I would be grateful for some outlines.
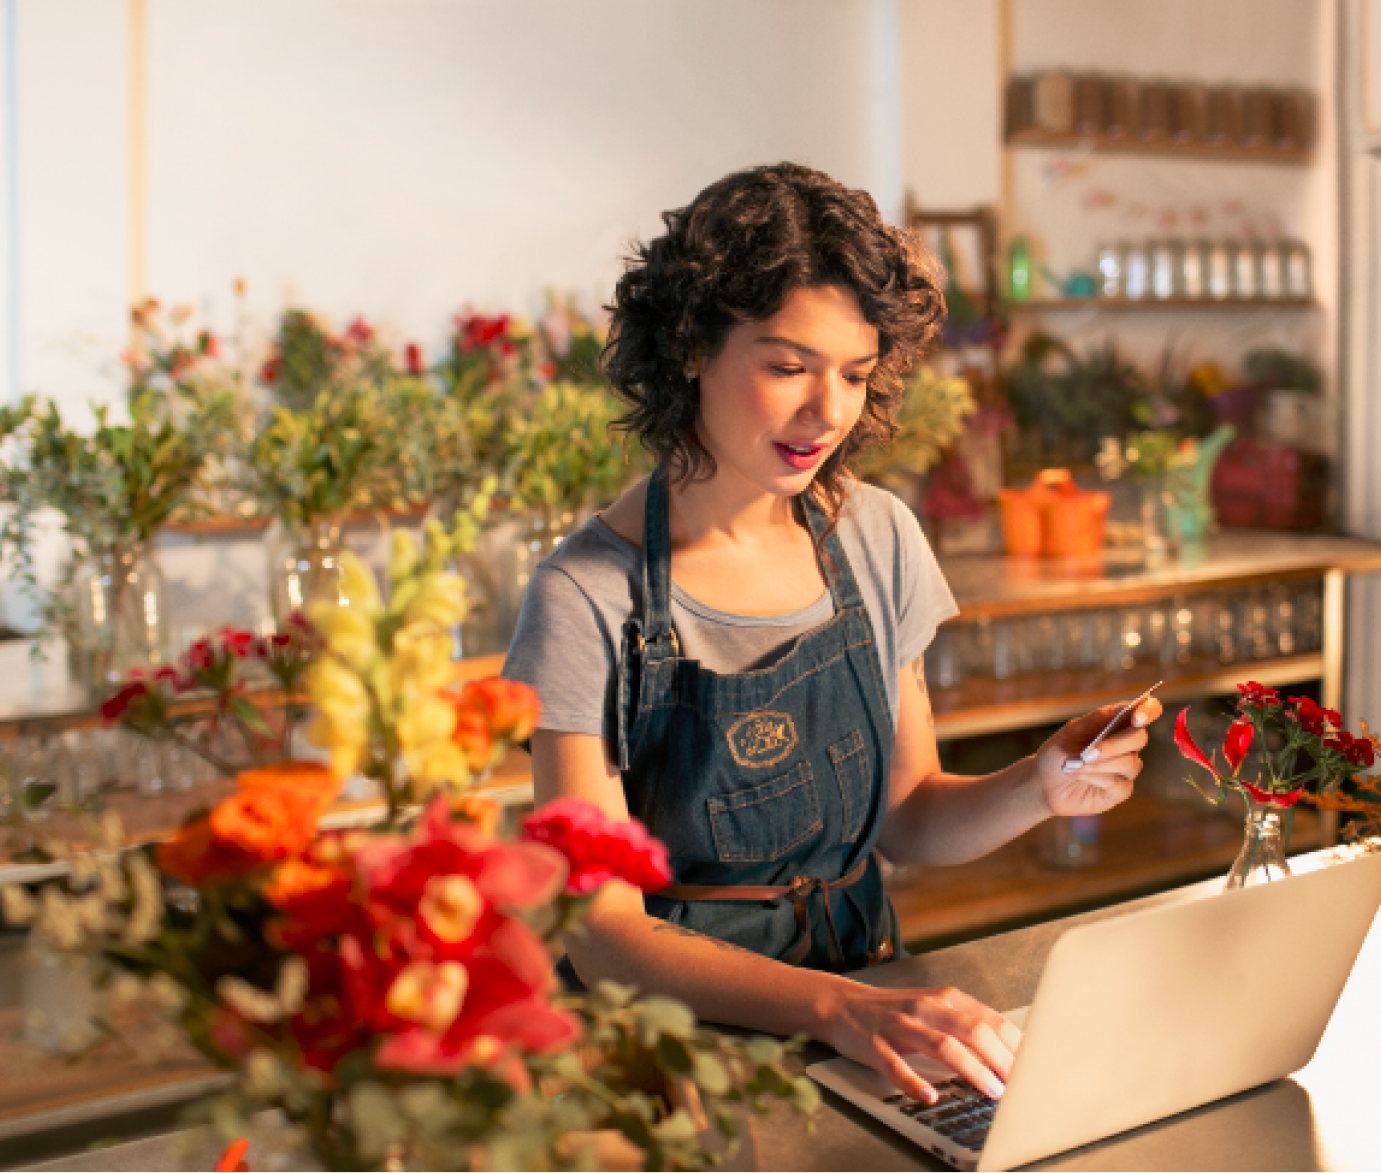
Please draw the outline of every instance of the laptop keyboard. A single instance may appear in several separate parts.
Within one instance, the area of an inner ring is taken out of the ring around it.
[[[932,1129],[960,1147],[978,1152],[982,1147],[998,1106],[997,1102],[989,1098],[964,1080],[952,1079],[933,1084],[940,1097],[935,1104],[926,1104],[899,1093],[882,1098],[883,1102]]]

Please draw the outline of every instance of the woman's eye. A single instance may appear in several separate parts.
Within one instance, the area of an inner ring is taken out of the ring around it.
[[[869,375],[850,374],[845,376],[845,379],[854,386],[866,386],[868,381]]]
[[[788,377],[795,376],[804,373],[804,368],[799,366],[783,365],[774,365],[771,368],[774,373],[781,376]]]

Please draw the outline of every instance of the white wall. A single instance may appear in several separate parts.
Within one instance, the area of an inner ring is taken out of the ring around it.
[[[466,302],[534,311],[547,284],[607,296],[630,239],[658,231],[660,210],[686,203],[704,184],[735,168],[788,158],[816,165],[852,185],[871,187],[881,174],[870,129],[870,0],[581,0],[470,0],[203,0],[153,0],[150,11],[150,283],[169,298],[224,301],[233,277],[247,278],[257,315],[268,317],[288,299],[341,315],[362,311],[437,346],[450,316]]]
[[[1046,315],[1040,322],[1083,346],[1115,335],[1124,354],[1153,365],[1168,344],[1186,365],[1214,359],[1232,364],[1247,350],[1264,344],[1309,351],[1331,373],[1336,343],[1337,226],[1332,0],[1012,0],[1011,67],[1014,74],[1063,69],[1225,84],[1305,88],[1318,96],[1320,142],[1309,167],[1177,160],[1142,156],[1093,155],[1078,151],[1012,150],[1008,231],[1029,234],[1035,253],[1062,278],[1075,269],[1091,270],[1098,242],[1163,237],[1299,237],[1312,248],[1319,311],[1138,315]]]
[[[902,156],[905,183],[923,208],[964,209],[1000,203],[1001,149],[1000,0],[905,0],[901,12],[903,123]]]

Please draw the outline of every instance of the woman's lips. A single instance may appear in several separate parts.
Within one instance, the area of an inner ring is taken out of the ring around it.
[[[803,470],[813,468],[820,460],[826,450],[826,446],[821,444],[803,445],[790,445],[774,442],[774,446],[781,458],[794,469]]]

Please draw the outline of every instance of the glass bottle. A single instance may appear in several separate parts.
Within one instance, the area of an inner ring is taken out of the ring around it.
[[[1009,249],[1008,281],[1008,296],[1012,302],[1025,302],[1032,298],[1032,268],[1029,242],[1025,236],[1018,236],[1012,239]]]
[[[1244,844],[1229,873],[1224,887],[1225,891],[1253,886],[1290,876],[1291,872],[1285,857],[1282,838],[1281,811],[1277,806],[1252,803],[1246,818]]]

